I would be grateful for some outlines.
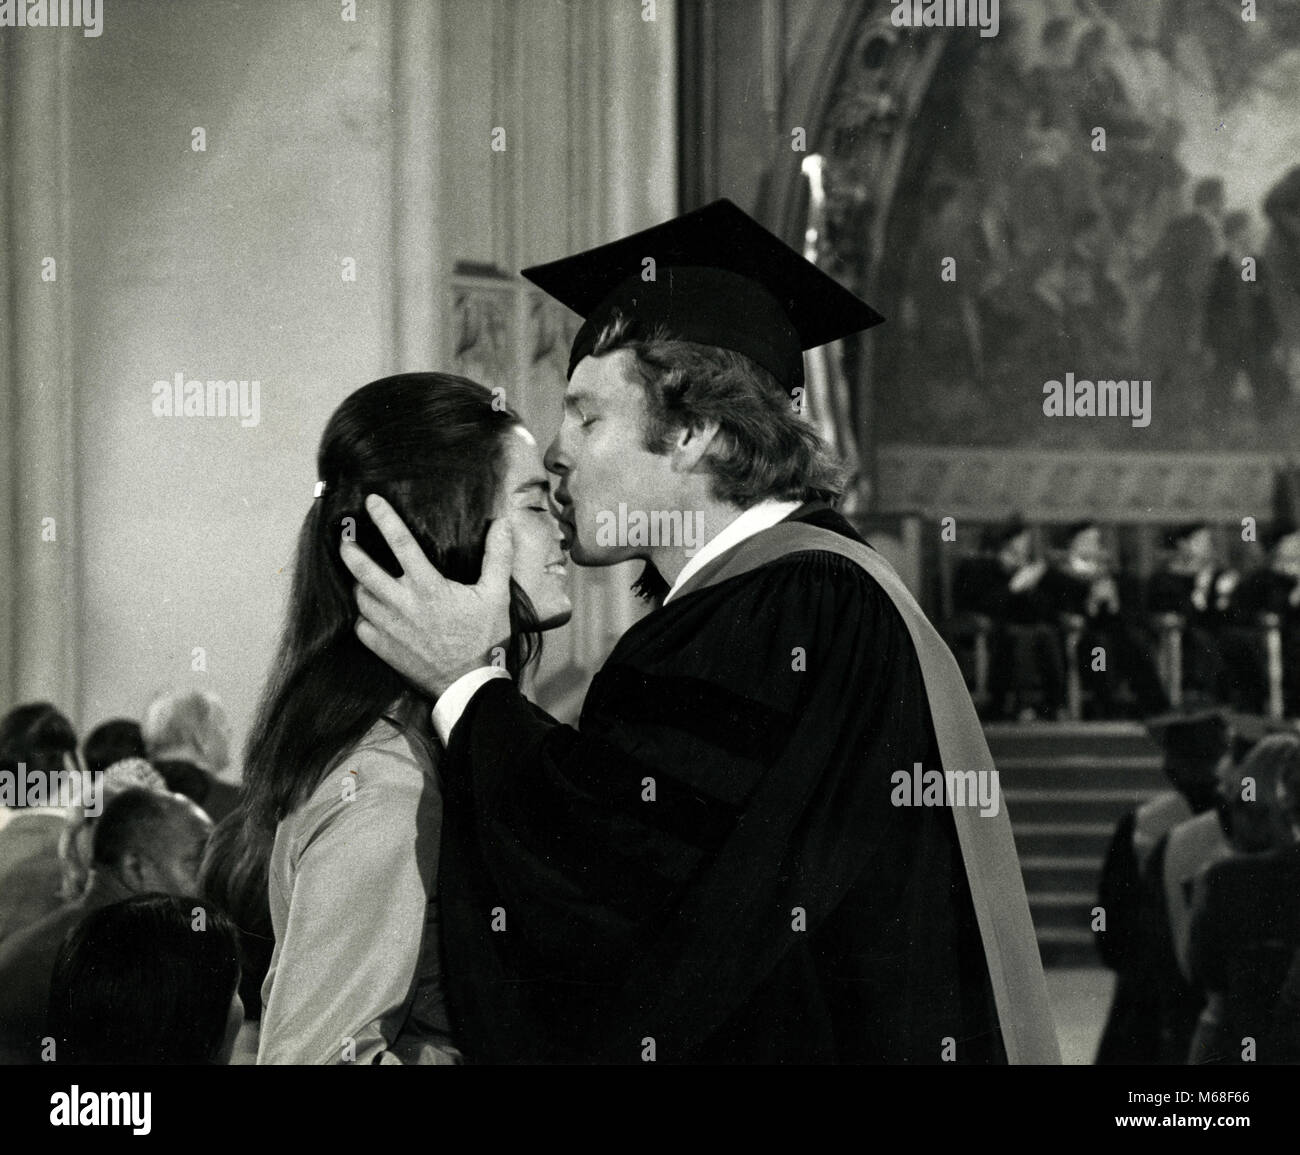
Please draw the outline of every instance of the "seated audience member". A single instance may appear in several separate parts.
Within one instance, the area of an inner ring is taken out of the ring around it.
[[[1192,815],[1215,812],[1218,762],[1229,750],[1229,728],[1221,712],[1207,712],[1188,716],[1167,716],[1150,720],[1147,727],[1163,749],[1163,770],[1173,787],[1127,813],[1117,827],[1108,850],[1100,882],[1098,904],[1106,914],[1105,929],[1094,934],[1102,960],[1117,973],[1114,999],[1095,1062],[1103,1065],[1158,1064],[1166,1052],[1184,1053],[1201,1002],[1180,972],[1170,942],[1167,918],[1152,917],[1163,889],[1160,884],[1169,832]]]
[[[218,822],[236,807],[239,792],[237,787],[217,777],[229,763],[230,736],[224,708],[216,695],[205,691],[179,691],[159,695],[146,709],[141,725],[149,759],[173,791],[191,797],[205,809],[214,822]]]
[[[75,732],[69,721],[49,703],[31,703],[14,708],[0,720],[0,769],[15,786],[13,797],[0,806],[0,942],[16,931],[37,921],[60,905],[58,842],[65,825],[64,811],[51,799],[43,806],[18,806],[17,777],[20,764],[26,773],[55,773],[77,769]]]
[[[1292,962],[1273,1013],[1271,1031],[1261,1049],[1270,1062],[1277,1064],[1300,1065],[1300,949],[1293,955]]]
[[[1224,640],[1225,685],[1233,702],[1252,712],[1264,712],[1268,697],[1266,652],[1257,632],[1262,615],[1273,614],[1279,618],[1281,631],[1284,712],[1290,717],[1300,713],[1300,528],[1290,521],[1275,522],[1261,538],[1267,553],[1266,564],[1245,575],[1237,585],[1227,608],[1230,630]]]
[[[1218,636],[1228,598],[1237,580],[1235,572],[1222,570],[1216,564],[1211,527],[1203,522],[1174,528],[1165,535],[1165,545],[1170,554],[1163,566],[1148,578],[1146,595],[1147,611],[1153,615],[1176,615],[1182,619],[1182,678],[1184,693],[1215,701],[1220,700],[1223,671]]]
[[[234,925],[219,908],[192,896],[152,893],[138,895],[88,913],[63,944],[53,970],[48,1002],[48,1027],[56,1048],[56,1061],[71,1064],[126,1065],[222,1065],[229,1061],[244,1016],[239,996],[238,942]]]
[[[80,898],[87,883],[93,862],[93,833],[96,820],[113,797],[130,788],[139,787],[161,793],[170,793],[161,777],[148,762],[140,758],[128,758],[111,764],[104,772],[98,787],[99,795],[94,806],[73,807],[65,814],[65,824],[58,843],[58,855],[61,871],[59,894],[62,901],[71,902]]]
[[[1206,991],[1207,1000],[1189,1056],[1192,1063],[1276,1062],[1278,1057],[1260,1052],[1260,1043],[1274,1035],[1274,1017],[1292,961],[1300,944],[1300,735],[1276,735],[1263,740],[1241,767],[1240,787],[1229,807],[1235,854],[1209,868],[1199,892],[1192,921],[1191,954],[1193,974]]]
[[[0,943],[0,1061],[12,1063],[40,1063],[42,1043],[47,1034],[45,1019],[50,977],[58,951],[67,933],[89,912],[139,893],[159,891],[180,894],[197,894],[199,865],[212,824],[205,814],[188,798],[133,787],[111,799],[95,826],[93,866],[84,895]]]
[[[1199,1012],[1204,1004],[1204,993],[1194,980],[1190,958],[1190,929],[1197,884],[1210,866],[1234,852],[1228,837],[1227,802],[1240,780],[1240,766],[1259,742],[1285,725],[1264,718],[1223,714],[1228,724],[1228,749],[1219,760],[1214,776],[1216,783],[1213,805],[1175,825],[1152,849],[1140,880],[1140,921],[1144,956],[1160,977],[1156,982],[1160,1042],[1155,1062],[1174,1065],[1185,1062]]]
[[[231,918],[239,933],[241,970],[240,993],[248,1023],[257,1023],[261,1016],[261,988],[270,964],[275,941],[268,898],[270,839],[248,823],[242,810],[237,810],[217,824],[208,842],[200,871],[200,894],[223,909]]]
[[[1084,709],[1092,717],[1115,717],[1127,711],[1145,717],[1165,712],[1170,707],[1148,646],[1125,614],[1131,607],[1121,605],[1120,582],[1110,568],[1103,545],[1100,526],[1092,522],[1081,522],[1057,531],[1053,542],[1060,556],[1039,581],[1040,596],[1051,613],[1082,619],[1083,626],[1075,657],[1081,683],[1091,697]],[[1135,702],[1130,711],[1120,708],[1117,690],[1126,683]]]
[[[106,721],[98,725],[88,734],[83,743],[83,758],[87,769],[93,773],[104,772],[115,763],[129,759],[146,759],[146,752],[142,732],[138,723],[131,719],[119,718]]]
[[[953,602],[956,613],[982,615],[993,622],[989,642],[989,690],[993,716],[1055,717],[1065,704],[1064,661],[1055,625],[1037,589],[1046,569],[1046,563],[1033,560],[1031,529],[1015,516],[1005,524],[986,530],[981,542],[981,553],[958,562],[953,580]]]

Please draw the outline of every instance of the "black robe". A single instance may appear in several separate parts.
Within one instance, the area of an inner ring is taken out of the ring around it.
[[[1191,928],[1191,959],[1193,972],[1206,989],[1225,996],[1218,1053],[1205,1061],[1240,1063],[1244,1037],[1254,1038],[1259,1043],[1278,1034],[1278,1020],[1286,1011],[1280,1002],[1287,976],[1300,945],[1300,845],[1291,845],[1282,850],[1232,857],[1210,867]],[[1286,1048],[1278,1054],[1260,1049],[1255,1061],[1268,1064],[1292,1061]]]
[[[1005,1062],[981,940],[950,809],[891,805],[895,772],[941,768],[916,652],[894,603],[857,564],[824,552],[804,552],[675,598],[629,629],[591,683],[577,731],[554,721],[501,678],[477,692],[451,735],[444,773],[445,808],[439,882],[448,1001],[457,1043],[474,1062],[642,1062],[652,1053],[658,1063]],[[808,505],[794,517],[857,538],[847,522],[824,506]]]

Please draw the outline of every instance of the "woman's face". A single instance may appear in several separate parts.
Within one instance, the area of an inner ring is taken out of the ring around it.
[[[573,611],[568,592],[567,561],[562,532],[549,504],[549,481],[535,440],[525,427],[515,426],[506,437],[503,450],[503,474],[497,514],[509,518],[513,528],[514,546],[512,577],[532,602],[541,628],[547,629],[567,623]]]

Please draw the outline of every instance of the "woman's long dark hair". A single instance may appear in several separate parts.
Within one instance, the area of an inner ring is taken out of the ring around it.
[[[353,531],[357,544],[392,576],[401,575],[400,565],[364,509],[366,494],[379,493],[393,506],[432,563],[449,579],[470,584],[479,579],[487,531],[498,494],[504,439],[521,421],[483,386],[461,377],[439,373],[409,373],[377,380],[353,392],[329,418],[318,453],[318,475],[326,487],[309,510],[300,533],[286,626],[247,746],[244,768],[244,809],[251,823],[267,831],[314,791],[329,766],[356,743],[401,697],[419,692],[356,639],[354,580],[340,559],[341,534]],[[507,667],[515,677],[541,650],[537,619],[524,593],[512,580]]]
[[[197,898],[146,893],[90,912],[65,939],[53,971],[49,1004],[49,1028],[59,1047],[58,1060],[74,1064],[212,1064],[218,1061],[240,972],[236,928],[222,910]],[[198,907],[204,910],[205,928],[197,931],[193,920]]]

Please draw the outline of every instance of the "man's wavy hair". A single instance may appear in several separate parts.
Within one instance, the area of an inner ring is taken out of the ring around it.
[[[797,413],[794,400],[771,373],[746,355],[731,350],[677,339],[661,325],[637,335],[631,317],[617,312],[598,334],[590,355],[601,356],[625,349],[633,352],[632,367],[644,388],[646,407],[642,444],[650,453],[667,453],[675,432],[710,421],[717,422],[718,434],[705,460],[711,475],[713,497],[746,509],[765,499],[838,502],[844,492],[846,471],[814,428]],[[646,600],[660,600],[669,587],[649,562],[633,589]]]
[[[713,479],[712,496],[746,509],[764,499],[837,502],[844,492],[845,471],[815,429],[798,415],[793,399],[772,374],[743,353],[674,338],[661,324],[642,336],[634,334],[632,318],[617,313],[599,334],[590,355],[600,356],[626,348],[633,353],[635,370],[644,387],[647,405],[643,444],[649,452],[666,453],[675,432],[712,420],[719,425],[716,447],[706,457]]]

